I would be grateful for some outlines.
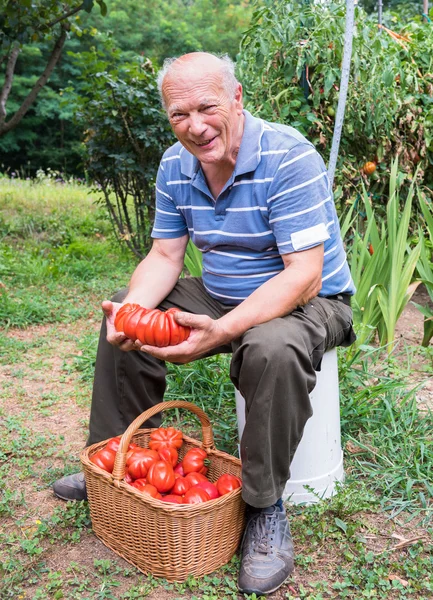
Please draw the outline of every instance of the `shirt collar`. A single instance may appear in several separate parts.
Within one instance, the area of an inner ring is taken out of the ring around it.
[[[244,174],[255,170],[259,163],[261,158],[261,141],[264,125],[262,120],[253,116],[246,110],[242,110],[245,118],[243,135],[233,175],[235,176]],[[182,174],[188,177],[193,178],[200,168],[200,164],[197,158],[183,147],[180,152],[181,170]]]

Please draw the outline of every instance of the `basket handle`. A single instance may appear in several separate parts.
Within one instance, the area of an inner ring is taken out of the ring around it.
[[[213,434],[210,420],[204,411],[196,405],[190,402],[172,400],[174,401],[165,401],[157,404],[140,415],[131,423],[124,433],[121,438],[119,447],[117,451],[112,475],[116,486],[123,480],[125,474],[126,456],[128,451],[128,447],[133,435],[140,427],[145,422],[153,416],[161,412],[175,408],[184,408],[194,413],[200,419],[202,430],[203,449],[207,452],[215,448]]]

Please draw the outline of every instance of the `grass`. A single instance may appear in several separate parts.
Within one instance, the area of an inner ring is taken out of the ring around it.
[[[111,227],[104,208],[95,203],[96,198],[85,187],[72,184],[66,184],[0,179],[0,324],[4,327],[25,327],[31,325],[75,320],[88,316],[99,308],[100,299],[127,285],[135,261],[127,252],[123,252],[111,235]]]
[[[54,479],[77,470],[79,450],[85,438],[98,331],[100,300],[126,283],[135,261],[113,241],[105,212],[83,186],[45,181],[37,183],[2,179],[0,183],[0,292],[0,382],[0,597],[4,599],[88,599],[219,600],[239,598],[236,588],[237,555],[227,566],[206,577],[175,584],[141,574],[93,538],[87,503],[57,503],[48,492]],[[432,363],[431,348],[410,348],[399,357],[386,357],[380,349],[363,346],[354,352],[340,351],[341,410],[346,480],[337,496],[309,507],[290,507],[292,528],[298,557],[296,573],[278,595],[278,600],[364,599],[423,599],[432,598],[433,547],[432,543],[433,453],[431,412],[418,410],[414,389],[406,384],[415,360]],[[236,415],[233,388],[228,376],[230,356],[220,356],[182,366],[170,366],[166,399],[183,398],[202,406],[211,417],[217,446],[235,454],[237,449]],[[173,411],[168,421],[199,434],[195,418]]]

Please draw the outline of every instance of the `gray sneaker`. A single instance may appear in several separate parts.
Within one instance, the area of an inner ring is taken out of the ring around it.
[[[56,481],[53,485],[53,491],[56,496],[67,501],[74,500],[78,501],[83,500],[87,500],[87,493],[84,473],[80,472],[72,475],[66,476]]]
[[[294,567],[294,553],[289,524],[284,510],[275,505],[252,514],[247,523],[241,547],[242,559],[238,580],[238,590],[244,593],[261,595],[271,593],[276,590],[286,581],[293,571]]]

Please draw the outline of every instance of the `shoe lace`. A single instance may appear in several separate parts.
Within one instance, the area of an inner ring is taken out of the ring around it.
[[[264,554],[268,554],[272,552],[273,546],[274,536],[276,528],[276,509],[271,513],[260,513],[256,516],[252,518],[254,519],[252,534],[252,541],[255,551]]]

